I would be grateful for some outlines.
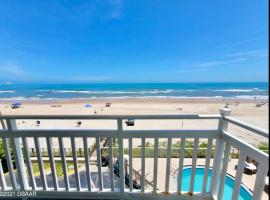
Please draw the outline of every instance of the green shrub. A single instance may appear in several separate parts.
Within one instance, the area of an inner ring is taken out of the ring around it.
[[[185,147],[188,148],[193,148],[194,146],[194,142],[192,141],[186,141],[185,143]]]
[[[267,142],[260,142],[258,146],[257,147],[261,150],[267,153],[269,153],[269,146]]]
[[[8,172],[8,170],[6,158],[6,153],[4,147],[4,143],[2,139],[0,139],[0,156],[1,162],[0,164],[2,164],[3,171],[4,173]],[[11,157],[13,165],[13,169],[15,167],[15,163],[13,154],[14,150],[12,149],[14,149],[12,144],[10,142],[9,144],[10,148],[8,149],[10,149]]]
[[[198,146],[201,148],[207,148],[207,143],[203,142]]]

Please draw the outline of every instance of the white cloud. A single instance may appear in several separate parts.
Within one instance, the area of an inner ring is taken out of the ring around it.
[[[0,85],[11,85],[13,83],[9,81],[5,81],[7,82],[1,82]]]
[[[238,52],[225,55],[228,57],[239,57],[243,56],[248,57],[259,57],[257,56],[263,57],[268,55],[267,50],[256,50],[252,51],[248,51]]]
[[[207,67],[218,66],[223,64],[227,61],[210,61],[208,62],[204,62],[196,64],[195,65],[195,66],[202,67]]]
[[[212,69],[210,68],[190,68],[188,69],[182,69],[175,71],[178,72],[182,73],[195,72],[208,71]]]
[[[30,77],[30,73],[26,71],[23,67],[23,66],[13,63],[10,61],[6,61],[2,63],[0,63],[0,70],[1,78],[7,79],[18,80],[25,80],[29,78]]]
[[[17,76],[27,76],[29,75],[28,72],[25,71],[21,66],[17,65],[9,65],[8,67],[4,69],[6,72],[12,75]]]
[[[49,5],[53,8],[47,15],[56,21],[63,20],[70,20],[71,23],[76,23],[77,25],[89,27],[93,22],[101,20],[102,21],[121,19],[122,15],[124,6],[123,0],[99,0],[87,1],[83,1],[77,2],[74,6],[70,7],[69,4],[70,1],[55,2]]]
[[[231,67],[234,65],[239,65],[239,63],[241,63],[247,60],[247,58],[239,58],[235,59],[219,60],[218,60],[203,62],[192,63],[188,66],[186,65],[185,67],[181,67],[181,69],[175,71],[178,72],[186,73],[190,72],[194,72],[209,71],[217,68],[218,67],[226,67],[230,66]]]
[[[256,41],[263,40],[263,37],[255,37],[253,38],[252,38],[240,41],[230,42],[218,45],[217,47],[228,47],[233,46],[244,45],[248,43]]]

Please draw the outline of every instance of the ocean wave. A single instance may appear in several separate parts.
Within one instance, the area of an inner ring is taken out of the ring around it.
[[[33,97],[29,97],[17,96],[19,97],[14,97],[0,98],[0,100],[7,101],[17,101],[32,100],[50,100],[65,99],[70,99],[68,98],[47,98]]]
[[[157,90],[151,90],[133,91],[104,91],[86,90],[37,90],[35,91],[44,92],[61,93],[73,93],[90,94],[145,94],[149,93],[149,94],[166,93],[171,93],[177,91],[177,90],[168,89],[166,90],[159,90],[155,89]]]
[[[37,90],[35,91],[42,92],[48,92],[57,94],[57,93],[61,94],[59,93],[87,94],[170,94],[175,93],[192,92],[201,91],[201,92],[206,91],[208,91],[203,89],[201,90],[185,89],[181,90],[173,89],[163,89],[165,90],[159,89],[154,89],[150,90],[117,90],[119,91],[109,90],[102,91],[96,90]],[[219,89],[211,90],[209,91],[218,92],[226,92],[239,93],[258,92],[266,91],[266,90],[255,88],[251,88],[253,89]]]
[[[43,92],[50,92],[54,90],[36,90],[34,91]]]
[[[0,98],[0,100],[39,100],[42,98],[34,97],[28,97],[18,96],[16,97],[10,97],[4,98]]]
[[[190,89],[184,90],[167,89],[163,90],[159,89],[154,89],[152,90],[139,90],[135,91],[135,90],[126,91],[122,90],[116,91],[104,90],[106,91],[88,90],[37,90],[35,91],[42,92],[60,93],[68,93],[89,94],[160,94],[158,93],[167,94],[181,92],[190,92],[199,91]]]
[[[269,96],[267,95],[237,95],[239,96],[235,96],[235,98],[242,99],[258,99],[265,100],[269,99]]]
[[[256,90],[252,89],[225,89],[223,90],[213,90],[211,91],[225,92],[251,92]],[[257,89],[256,91],[258,91]]]
[[[0,93],[15,93],[17,91],[9,90],[2,90],[4,91],[0,91]]]
[[[58,90],[52,90],[52,93],[84,93],[88,94],[92,92],[89,91],[83,91],[69,90],[62,90],[56,91]]]
[[[68,99],[123,99],[128,98],[132,99],[132,98],[136,99],[151,98],[168,98],[191,99],[203,99],[201,98],[210,99],[217,99],[226,98],[222,96],[92,96],[88,98],[79,97],[71,98],[65,98]]]
[[[150,99],[155,98],[160,99],[158,98],[167,99],[221,99],[225,97],[221,96],[103,96],[101,97],[93,96],[89,98],[71,98],[74,99],[143,99],[147,98]]]

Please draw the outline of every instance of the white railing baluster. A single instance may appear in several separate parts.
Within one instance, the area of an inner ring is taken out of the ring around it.
[[[4,146],[5,151],[6,159],[7,164],[10,177],[11,184],[14,189],[16,189],[17,188],[17,184],[14,173],[13,169],[13,165],[12,163],[9,143],[9,139],[7,138],[2,138]],[[6,124],[5,126],[4,120],[0,119],[2,127],[5,131],[7,129]],[[1,111],[0,114],[1,116]]]
[[[10,148],[9,139],[7,138],[3,138],[4,144],[5,153],[6,159],[7,164],[10,178],[11,184],[13,188],[13,189],[17,189],[17,183],[13,168],[13,164],[11,155]]]
[[[121,199],[125,198],[124,197],[125,183],[124,166],[124,162],[123,141],[123,135],[122,131],[123,131],[122,119],[118,117],[117,122],[118,140],[119,158],[118,157],[119,164],[119,168],[120,186]]]
[[[180,148],[179,159],[179,167],[178,172],[177,187],[177,193],[180,194],[181,194],[182,178],[182,173],[184,161],[185,153],[185,138],[181,138]]]
[[[141,154],[142,152],[141,163],[141,173],[140,182],[141,188],[141,192],[144,192],[145,190],[145,138],[142,138],[141,145],[142,145],[141,152],[142,150]]]
[[[0,182],[1,190],[4,191],[7,189],[6,181],[4,175],[2,165],[2,161],[0,158]]]
[[[224,120],[224,117],[230,115],[231,110],[227,108],[223,108],[219,110],[222,117],[219,121],[218,127],[218,131],[220,134],[220,138],[217,138],[216,141],[216,146],[215,157],[213,163],[212,175],[211,179],[210,190],[211,193],[213,198],[216,198],[217,196],[218,186],[218,182],[221,168],[222,164],[222,160],[223,156],[225,142],[224,144],[224,138],[222,137],[223,131],[226,131],[228,126],[228,122]]]
[[[153,178],[153,193],[156,194],[157,192],[157,184],[158,168],[158,157],[159,153],[158,155],[159,151],[158,147],[159,143],[158,145],[159,140],[158,137],[155,137],[154,142],[155,143],[154,146],[154,163]]]
[[[88,141],[87,137],[83,137],[84,149],[85,161],[86,171],[87,183],[88,187],[88,191],[91,191],[92,187],[91,186],[91,174],[90,167],[89,154]]]
[[[25,167],[23,155],[21,145],[21,139],[18,137],[14,137],[16,138],[12,138],[11,141],[13,145],[13,150],[15,162],[16,164],[18,179],[20,183],[20,188],[21,190],[25,190],[29,188],[29,185]],[[8,130],[11,131],[17,130],[16,120],[12,119],[13,120],[7,119],[9,120],[6,120]]]
[[[204,193],[206,193],[208,179],[208,175],[210,163],[212,151],[212,148],[213,138],[212,138],[208,139],[208,141],[206,155],[205,161],[204,172],[203,182],[202,191]]]
[[[169,193],[169,187],[170,175],[171,163],[171,159],[172,143],[172,138],[168,138],[167,154],[166,172],[165,188],[165,193]]]
[[[101,151],[100,146],[100,139],[98,138],[96,138],[96,150],[97,162],[98,172],[99,186],[99,190],[102,191],[103,189],[103,185],[102,170],[101,154],[100,151]]]
[[[219,181],[220,170],[222,162],[223,155],[224,149],[224,140],[220,139],[216,139],[216,147],[214,160],[213,162],[212,173],[210,185],[210,191],[215,198],[216,198],[217,194],[217,189],[218,189],[217,185],[218,179]]]
[[[40,172],[40,176],[42,183],[43,190],[47,190],[48,189],[47,182],[44,170],[43,160],[42,159],[40,146],[39,139],[38,137],[34,137],[34,141],[37,155],[38,164]]]
[[[238,199],[240,189],[242,181],[242,178],[244,170],[245,165],[245,161],[247,157],[247,154],[242,151],[240,151],[239,160],[238,160],[236,176],[235,179],[233,192],[232,199]]]
[[[61,159],[62,167],[64,178],[65,186],[65,190],[68,191],[70,190],[70,186],[67,173],[67,169],[66,160],[65,151],[63,143],[63,139],[62,137],[58,137],[59,146],[60,150]]]
[[[3,130],[6,130],[7,129],[5,123],[3,119],[2,118],[0,119],[1,125]],[[2,114],[1,115],[1,110],[0,113],[0,118]]]
[[[5,179],[3,170],[2,165],[2,161],[0,158],[0,180],[1,188],[4,192],[7,188],[6,181]],[[2,129],[5,130],[6,128],[5,124],[3,119],[0,119],[1,125],[2,125]],[[1,117],[1,113],[0,111],[0,115]],[[2,137],[2,141],[4,140]],[[3,143],[4,145],[4,142]]]
[[[196,171],[197,157],[198,153],[199,139],[197,138],[195,138],[194,143],[194,147],[192,159],[192,168],[190,182],[189,192],[192,194],[194,189],[194,183]]]
[[[133,169],[132,158],[133,154],[132,153],[132,138],[129,138],[129,188],[132,193],[133,189],[133,175],[132,177]]]
[[[56,190],[60,189],[59,188],[58,181],[58,177],[57,177],[55,164],[54,157],[52,150],[52,139],[50,137],[46,137],[47,146],[49,159],[51,168],[52,175],[54,188]]]
[[[224,155],[223,162],[222,170],[221,172],[219,184],[218,196],[218,200],[222,200],[223,196],[225,180],[227,172],[229,159],[230,155],[231,146],[230,143],[226,142]]]
[[[11,140],[14,150],[13,149],[15,163],[16,165],[16,170],[20,187],[21,190],[27,190],[29,186],[27,177],[26,175],[26,171],[23,159],[23,155],[21,151],[20,143],[19,138],[13,138]]]
[[[74,168],[75,173],[76,187],[79,192],[81,189],[80,176],[78,168],[78,163],[77,154],[76,150],[75,137],[71,137],[72,154],[73,158]]]
[[[269,169],[269,165],[268,160],[265,160],[264,164],[263,162],[259,163],[256,177],[254,191],[253,189],[253,194],[252,199],[254,200],[258,200],[262,198],[263,191],[265,184],[266,177]]]
[[[33,169],[30,155],[29,150],[27,138],[23,137],[22,139],[24,147],[25,157],[28,170],[28,171],[30,178],[30,182],[33,190],[36,190],[37,189],[35,177],[33,173]]]
[[[114,159],[113,152],[113,138],[109,138],[109,156],[110,172],[110,177],[111,191],[113,192],[115,190],[114,175],[114,168],[113,157]]]

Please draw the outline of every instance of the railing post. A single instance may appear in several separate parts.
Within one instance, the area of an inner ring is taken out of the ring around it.
[[[29,185],[26,170],[24,161],[23,154],[21,147],[21,142],[20,138],[13,138],[11,140],[14,147],[14,155],[17,171],[20,184],[20,189],[23,190],[27,190],[29,187]],[[16,121],[14,120],[9,120],[8,118],[7,122],[7,126],[9,131],[16,130],[17,128]]]
[[[225,108],[220,109],[221,119],[219,120],[218,129],[219,133],[220,131],[220,137],[216,139],[216,147],[215,158],[213,164],[212,175],[211,180],[210,191],[214,200],[217,196],[218,190],[218,183],[221,170],[222,162],[223,158],[224,146],[225,143],[223,138],[222,135],[222,130],[226,131],[228,126],[228,122],[226,121],[224,121],[224,116],[226,116],[230,115],[230,111],[231,112],[229,108],[223,107]]]
[[[120,118],[118,118],[117,121],[118,138],[118,142],[119,158],[119,168],[120,186],[120,193],[121,199],[124,199],[125,181],[124,170],[124,162],[123,155],[124,157],[123,146],[123,134],[122,129],[123,131],[122,119]]]

